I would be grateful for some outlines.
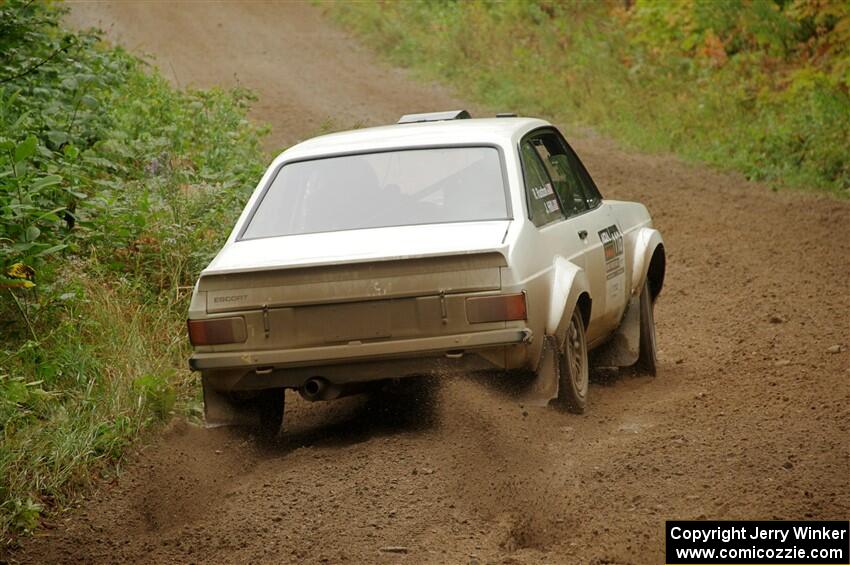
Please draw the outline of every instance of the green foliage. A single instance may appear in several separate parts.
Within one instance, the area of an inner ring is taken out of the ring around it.
[[[0,336],[0,533],[32,530],[43,511],[69,502],[96,470],[104,470],[146,426],[168,419],[175,410],[197,412],[195,383],[185,365],[187,354],[184,322],[188,287],[224,239],[265,165],[259,143],[263,132],[245,118],[251,94],[244,90],[177,91],[141,60],[103,44],[95,33],[70,33],[59,27],[59,8],[49,3],[8,0],[0,3]],[[35,269],[34,280],[20,278],[29,272],[23,265]]]
[[[672,151],[689,158],[744,172],[749,178],[768,181],[776,185],[811,186],[850,196],[850,5],[844,0],[640,0],[629,2],[527,0],[453,2],[436,0],[425,2],[336,3],[329,6],[331,13],[397,62],[452,83],[493,107],[548,116],[563,123],[591,126],[644,150]]]
[[[144,72],[143,63],[120,50],[101,48],[96,35],[71,35],[60,31],[56,24],[57,12],[40,4],[15,1],[3,5],[4,28],[28,31],[0,38],[0,53],[4,54],[0,101],[0,267],[19,261],[37,266],[67,248],[75,255],[94,254],[116,270],[150,274],[157,290],[191,282],[188,274],[206,259],[212,245],[198,246],[195,241],[222,236],[205,233],[213,217],[233,208],[241,193],[232,188],[245,188],[259,176],[257,132],[245,119],[244,110],[251,96],[244,90],[176,92],[157,74]],[[14,43],[26,37],[26,45]]]

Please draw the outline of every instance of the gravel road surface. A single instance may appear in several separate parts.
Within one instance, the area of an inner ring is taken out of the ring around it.
[[[177,421],[133,457],[117,480],[100,486],[79,508],[27,541],[13,559],[24,562],[273,563],[663,563],[664,519],[847,519],[850,514],[850,375],[847,346],[850,341],[850,205],[826,197],[769,188],[670,157],[635,154],[591,133],[570,138],[606,197],[645,202],[666,238],[669,276],[656,311],[661,368],[656,379],[626,374],[591,385],[589,410],[582,416],[523,406],[488,379],[454,378],[411,381],[396,391],[312,404],[288,397],[286,432],[277,446],[261,446],[249,435],[225,429],[206,430]],[[270,151],[313,135],[329,123],[341,127],[390,123],[403,113],[466,107],[481,115],[484,110],[455,98],[447,88],[418,82],[404,71],[391,68],[323,17],[321,7],[289,3],[73,2],[72,24],[103,27],[110,39],[149,56],[179,86],[246,85],[259,94],[252,116],[271,125]]]

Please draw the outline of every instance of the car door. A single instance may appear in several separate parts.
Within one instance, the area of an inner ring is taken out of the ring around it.
[[[625,262],[622,232],[586,170],[561,134],[555,128],[549,127],[534,131],[525,141],[543,167],[550,185],[557,196],[565,220],[559,228],[560,247],[575,254],[573,261],[584,269],[588,277],[592,301],[591,318],[587,333],[589,343],[603,339],[616,327],[625,307]],[[527,148],[523,159],[530,161],[532,156]]]
[[[598,314],[600,323],[588,337],[589,342],[603,339],[618,327],[627,306],[629,289],[626,280],[627,272],[623,230],[608,204],[604,202],[598,188],[575,152],[561,135],[555,131],[567,155],[567,163],[584,193],[588,206],[594,213],[588,216],[593,221],[592,232],[593,244],[589,250],[588,268],[593,271],[592,277],[597,281],[597,286],[603,290],[604,304]]]
[[[534,245],[524,257],[530,271],[539,273],[546,272],[552,267],[554,256],[559,256],[574,263],[580,268],[584,268],[583,243],[574,235],[569,237],[572,228],[567,223],[562,204],[549,175],[534,146],[536,139],[532,134],[521,141],[519,147],[523,176],[528,215],[537,233],[533,239]],[[543,283],[551,287],[551,280]],[[532,297],[536,294],[533,290]]]

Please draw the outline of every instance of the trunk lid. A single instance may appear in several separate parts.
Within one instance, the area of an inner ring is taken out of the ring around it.
[[[495,251],[464,255],[412,258],[343,264],[318,265],[296,268],[290,267],[252,271],[202,274],[197,290],[206,294],[206,310],[209,314],[284,306],[309,305],[479,291],[498,290],[501,286],[500,268],[506,264],[503,255]]]
[[[249,337],[244,344],[217,346],[215,350],[298,347],[363,340],[418,337],[465,332],[471,329],[466,317],[464,298],[468,293],[498,291],[501,287],[501,267],[506,265],[502,242],[508,221],[380,229],[293,236],[231,243],[202,274],[197,287],[198,298],[205,301],[206,313],[213,316],[237,313],[245,318]],[[474,331],[504,327],[504,323],[475,324]]]

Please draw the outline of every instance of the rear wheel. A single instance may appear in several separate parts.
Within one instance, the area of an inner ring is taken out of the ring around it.
[[[657,370],[657,349],[654,316],[654,302],[649,290],[648,281],[643,287],[640,297],[640,347],[637,367],[641,372],[655,377]]]
[[[258,431],[263,437],[270,438],[276,437],[280,430],[283,420],[285,401],[285,388],[275,388],[260,391],[259,395],[252,401],[258,414],[259,420],[259,424]]]
[[[589,376],[588,357],[584,323],[580,311],[576,308],[571,317],[563,347],[559,354],[560,369],[558,397],[560,402],[568,411],[579,414],[585,411],[588,390]]]

